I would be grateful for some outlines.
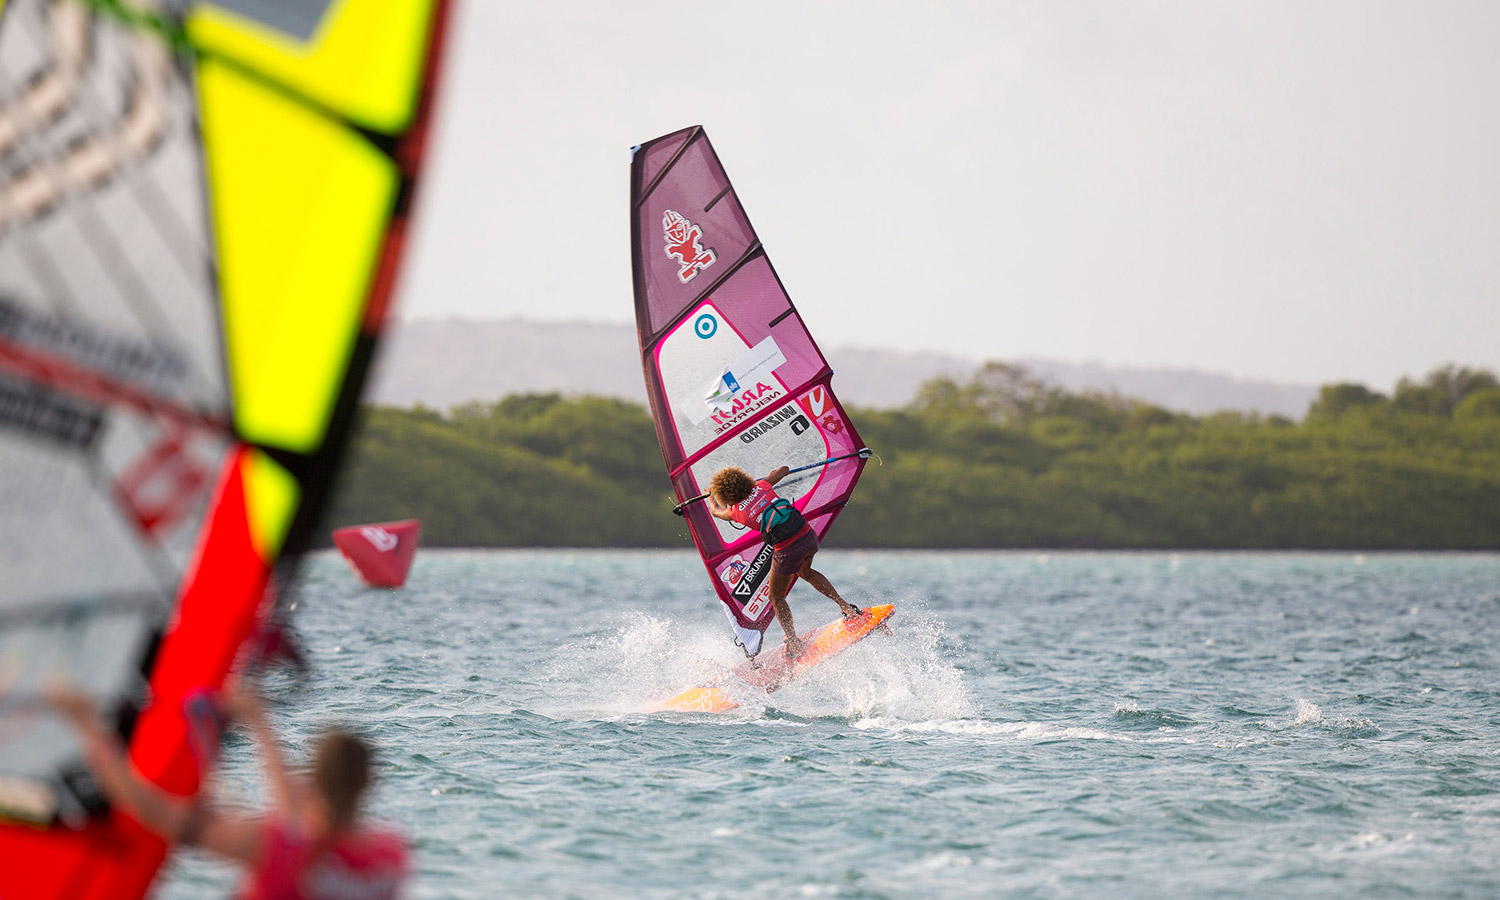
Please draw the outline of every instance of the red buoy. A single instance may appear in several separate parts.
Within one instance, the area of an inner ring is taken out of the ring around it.
[[[397,588],[403,585],[413,561],[420,534],[420,523],[417,519],[352,526],[335,530],[332,536],[336,546],[361,580],[373,587]]]

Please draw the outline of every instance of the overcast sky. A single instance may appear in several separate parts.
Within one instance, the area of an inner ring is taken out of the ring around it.
[[[1489,2],[945,2],[508,2],[468,0],[455,19],[435,145],[400,303],[403,318],[486,317],[623,322],[632,320],[628,203],[629,146],[691,124],[704,124],[785,284],[820,343],[935,351],[983,359],[1039,357],[1143,367],[1183,367],[1291,382],[1363,381],[1379,389],[1448,361],[1500,368],[1500,3]]]

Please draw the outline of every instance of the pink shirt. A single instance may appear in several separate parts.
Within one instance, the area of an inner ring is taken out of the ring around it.
[[[266,825],[261,860],[243,889],[242,900],[394,900],[408,873],[408,855],[404,839],[395,833],[386,831],[362,831],[341,836],[324,852],[315,856],[314,843],[292,824],[282,821],[272,821]]]
[[[729,508],[730,514],[734,521],[753,531],[759,531],[761,514],[778,496],[769,482],[762,480],[756,482],[754,490],[744,501]],[[803,528],[790,538],[774,545],[774,549],[783,549],[804,536],[810,529],[810,525],[804,524]]]

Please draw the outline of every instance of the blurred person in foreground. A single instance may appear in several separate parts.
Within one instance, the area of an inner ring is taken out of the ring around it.
[[[242,900],[391,900],[397,896],[409,870],[405,840],[394,832],[365,825],[360,807],[371,778],[373,750],[364,738],[343,729],[329,729],[318,739],[310,778],[289,772],[258,695],[247,692],[231,696],[225,711],[249,727],[258,746],[275,806],[263,815],[232,814],[213,809],[192,798],[171,794],[135,773],[120,739],[102,724],[90,697],[64,687],[51,691],[52,701],[79,732],[88,764],[109,802],[173,845],[198,847],[244,865],[247,873],[239,894]]]

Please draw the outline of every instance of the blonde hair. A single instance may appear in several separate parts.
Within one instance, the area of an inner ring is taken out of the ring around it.
[[[726,505],[735,505],[747,499],[755,488],[755,482],[743,469],[736,467],[727,467],[717,472],[712,478],[709,485],[710,490],[720,502]]]

